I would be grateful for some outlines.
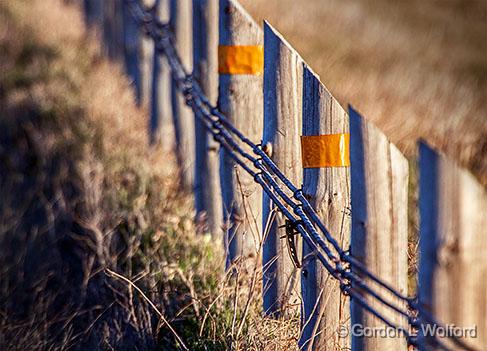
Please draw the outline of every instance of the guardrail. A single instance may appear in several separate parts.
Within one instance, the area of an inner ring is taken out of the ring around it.
[[[422,349],[482,349],[487,343],[487,285],[487,244],[484,238],[487,208],[486,190],[469,174],[423,143],[420,147],[420,255],[418,296],[407,296],[408,264],[407,254],[409,165],[406,159],[381,132],[351,107],[347,113],[279,32],[266,22],[263,32],[236,0],[186,0],[156,1],[150,9],[137,0],[106,1],[85,0],[87,23],[102,25],[105,46],[110,57],[122,60],[133,81],[139,103],[151,100],[150,142],[160,141],[161,126],[166,126],[171,102],[177,156],[181,170],[182,186],[195,189],[195,206],[201,221],[205,221],[215,240],[225,241],[228,270],[234,262],[263,254],[264,311],[269,317],[284,318],[291,313],[301,313],[302,327],[299,345],[302,349],[325,350],[345,349],[406,350],[408,345]],[[350,330],[354,324],[370,329],[390,327],[399,337],[343,336],[337,330]],[[464,339],[459,335],[427,334],[431,327],[446,331],[451,324],[461,327],[476,326],[476,338]],[[152,55],[141,49],[142,41],[154,43]]]

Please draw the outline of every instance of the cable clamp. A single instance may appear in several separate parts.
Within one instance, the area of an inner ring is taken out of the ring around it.
[[[304,224],[301,220],[293,221],[286,219],[284,224],[278,228],[285,228],[285,235],[281,236],[281,239],[285,238],[287,243],[288,252],[293,263],[296,268],[301,268],[301,264],[299,260],[295,240],[295,238],[299,233],[296,226]]]

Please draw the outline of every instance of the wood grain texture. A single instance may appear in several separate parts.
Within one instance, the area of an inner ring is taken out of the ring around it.
[[[408,210],[408,162],[395,146],[389,142],[382,132],[364,119],[350,107],[349,114],[350,118],[351,186],[352,221],[351,242],[351,254],[364,263],[368,270],[403,294],[407,295],[407,283],[408,261],[407,254]],[[407,350],[406,340],[402,337],[390,338],[366,338],[352,337],[352,350]],[[366,327],[382,327],[386,325],[377,318],[365,311],[351,299],[351,325],[358,323]],[[406,327],[407,321],[368,296],[367,300],[371,306],[382,313],[394,323]],[[387,300],[395,303],[402,308],[406,307],[384,289],[376,288]],[[370,279],[365,279],[366,283],[374,286]]]
[[[297,53],[273,27],[265,21],[264,28],[264,125],[263,145],[266,149],[271,151],[271,158],[293,184],[301,185],[302,177],[301,156],[299,147],[302,122],[302,59]],[[299,276],[299,270],[295,268],[289,256],[286,241],[280,238],[285,232],[283,228],[278,228],[285,224],[283,216],[278,214],[269,231],[264,243],[263,254],[263,264],[264,268],[263,281],[264,299],[263,304],[265,313],[274,317],[283,316],[288,312],[292,314],[298,312],[300,303],[298,298],[300,289]],[[266,224],[274,206],[268,196],[264,193],[263,202],[263,223]],[[297,246],[300,252],[300,241],[297,236]]]
[[[181,185],[184,190],[191,191],[193,187],[194,177],[195,141],[195,133],[194,118],[192,110],[185,103],[184,98],[176,86],[176,82],[172,81],[171,95],[172,107],[172,113],[175,129],[176,151],[176,156],[181,172]],[[170,0],[170,24],[174,37],[176,50],[178,53],[182,63],[188,72],[192,71],[193,54],[192,45],[192,0]]]
[[[340,326],[349,327],[350,320],[349,299],[341,293],[338,281],[334,279],[316,258],[313,251],[303,241],[303,271],[301,277],[303,308],[302,322],[303,328],[299,344],[303,350],[338,350],[350,348],[350,338],[340,338],[337,331]],[[322,222],[339,243],[341,247],[347,249],[350,244],[350,167],[345,167],[304,168],[303,181],[303,192],[317,212]],[[303,136],[311,136],[344,133],[349,133],[349,120],[348,115],[308,66],[304,65],[303,77]]]
[[[255,258],[261,241],[261,205],[262,191],[258,185],[254,183],[253,178],[240,169],[224,150],[222,150],[220,168],[225,224],[225,244],[227,252],[227,267],[238,258]],[[262,75],[245,75],[219,74],[219,90],[218,105],[220,109],[229,119],[234,126],[255,143],[259,143],[262,133],[263,96],[262,89]],[[219,45],[262,45],[263,39],[262,30],[236,0],[219,0]]]
[[[419,291],[420,300],[432,313],[441,324],[452,324],[466,329],[477,325],[477,337],[462,339],[466,344],[478,350],[485,350],[487,342],[487,194],[485,190],[468,171],[461,168],[425,144],[420,143],[420,246]],[[445,342],[452,348],[453,343]]]
[[[171,118],[172,111],[171,106],[171,73],[165,56],[155,50],[153,51],[152,70],[151,105],[150,110],[149,132],[151,146],[160,144],[163,152],[168,152],[173,150],[174,144],[174,127]],[[156,12],[160,20],[164,23],[169,20],[169,0],[157,0],[155,4]]]
[[[219,145],[207,131],[200,119],[196,118],[195,123],[196,150],[195,161],[195,205],[198,219],[211,234],[216,242],[223,242],[222,237],[223,214],[222,209],[222,199],[219,175]],[[219,0],[193,0],[193,43],[194,49],[193,74],[211,103],[215,106],[217,102],[218,90],[218,59],[217,55],[218,43],[218,10]]]

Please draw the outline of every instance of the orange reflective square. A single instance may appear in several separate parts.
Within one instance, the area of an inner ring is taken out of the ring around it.
[[[263,45],[251,46],[228,46],[220,45],[218,48],[218,70],[220,74],[246,74],[257,75],[263,73],[264,58]]]
[[[345,167],[350,166],[349,149],[350,133],[342,133],[340,134],[335,134],[312,136],[301,136],[302,160],[303,168],[339,167]]]

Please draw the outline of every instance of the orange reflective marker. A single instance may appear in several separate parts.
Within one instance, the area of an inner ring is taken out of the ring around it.
[[[341,167],[346,167],[350,166],[349,149],[350,133],[342,133],[340,134],[335,134],[312,136],[301,136],[302,160],[303,168]]]
[[[258,75],[263,73],[264,53],[262,45],[250,46],[230,46],[220,45],[218,48],[218,63],[219,65],[218,70],[220,74],[243,74]]]

